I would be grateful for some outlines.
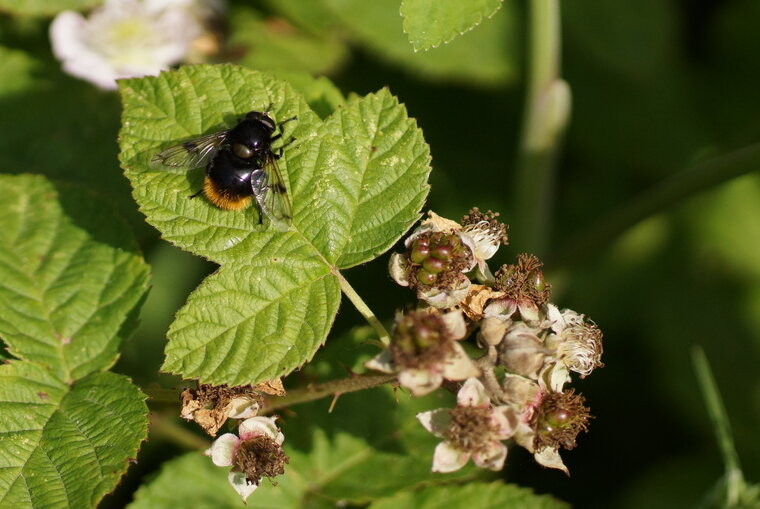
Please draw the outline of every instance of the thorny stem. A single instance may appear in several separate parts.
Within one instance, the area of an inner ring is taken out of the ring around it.
[[[390,342],[390,335],[386,329],[368,306],[338,270],[333,269],[333,274],[338,278],[342,291],[349,299],[366,320],[371,327],[375,330],[378,335],[381,342],[387,346]]]
[[[381,374],[383,375],[369,375],[353,376],[343,379],[323,383],[289,391],[286,396],[274,398],[268,398],[264,404],[261,413],[268,413],[277,409],[322,398],[333,395],[339,395],[360,390],[372,388],[394,381],[397,376],[391,375]]]
[[[527,67],[527,95],[515,175],[514,216],[515,231],[523,237],[518,240],[524,250],[540,254],[545,251],[550,221],[555,165],[561,139],[569,118],[571,103],[570,88],[560,77],[560,13],[559,0],[529,0],[529,51]]]
[[[719,392],[703,349],[695,346],[692,350],[692,361],[703,397],[716,434],[716,438],[723,457],[725,472],[725,507],[736,507],[745,488],[745,483],[738,456],[734,444],[726,410]]]

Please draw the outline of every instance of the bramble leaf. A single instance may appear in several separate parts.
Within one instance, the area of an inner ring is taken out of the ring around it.
[[[432,79],[443,80],[457,80],[469,86],[474,84],[499,85],[515,81],[519,70],[518,61],[517,13],[515,2],[509,2],[496,12],[491,20],[474,30],[459,37],[447,44],[427,52],[415,52],[402,28],[402,19],[399,13],[399,0],[323,0],[350,35],[382,58],[403,66],[410,72]],[[469,7],[473,2],[467,1],[447,0],[447,4],[453,2]],[[494,0],[477,0],[478,3]]]
[[[15,508],[27,507],[44,508],[94,507],[103,496],[112,490],[136,454],[139,445],[147,436],[147,409],[144,396],[126,377],[107,372],[92,374],[70,385],[62,382],[41,366],[33,362],[12,360],[0,367],[0,457],[0,507]]]
[[[147,266],[139,255],[128,228],[114,213],[110,203],[73,185],[55,184],[40,176],[25,175],[13,176],[0,176],[0,227],[0,333],[14,359],[6,360],[0,368],[0,507],[92,507],[113,489],[147,434],[147,409],[144,395],[124,376],[102,372],[115,362],[122,338],[134,328],[137,305],[147,290]]]
[[[290,84],[263,73],[231,65],[187,67],[155,77],[121,81],[124,108],[120,158],[142,211],[164,238],[182,248],[223,265],[193,293],[170,330],[163,369],[208,383],[247,384],[288,373],[310,359],[329,333],[340,299],[337,271],[371,260],[388,249],[417,219],[428,190],[430,151],[414,121],[408,118],[404,107],[386,90],[347,101],[322,122]],[[266,110],[271,104],[271,115],[277,122],[297,115],[297,120],[284,125],[284,154],[279,162],[293,207],[292,227],[284,233],[259,222],[255,207],[238,212],[217,209],[204,199],[186,199],[200,188],[205,169],[180,172],[150,169],[147,162],[160,150],[190,138],[229,128],[251,109]]]
[[[459,508],[464,509],[474,507],[481,509],[497,509],[509,507],[522,507],[534,509],[569,509],[569,505],[563,502],[546,495],[536,495],[530,489],[500,482],[484,483],[476,483],[472,482],[462,485],[434,486],[427,486],[417,491],[407,490],[388,498],[378,500],[370,505],[369,509],[435,509],[445,507],[454,509]]]
[[[42,364],[64,382],[70,382],[109,367],[115,362],[123,336],[131,332],[130,313],[147,290],[148,267],[137,252],[137,247],[127,226],[104,200],[75,186],[53,184],[40,175],[0,176],[0,201],[3,205],[0,224],[0,333],[14,356]]]
[[[458,0],[402,0],[400,13],[404,17],[403,28],[415,50],[425,50],[437,47],[442,43],[447,43],[456,37],[474,28],[486,18],[492,17],[501,6],[502,0],[472,0],[465,2]]]

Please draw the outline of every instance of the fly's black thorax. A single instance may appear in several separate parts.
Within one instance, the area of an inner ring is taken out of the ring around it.
[[[271,149],[271,138],[274,130],[274,126],[266,122],[259,120],[254,120],[246,118],[230,131],[227,142],[231,146],[236,143],[242,144],[250,149],[257,154],[268,154]]]

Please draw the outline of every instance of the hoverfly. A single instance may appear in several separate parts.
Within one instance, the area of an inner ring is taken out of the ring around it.
[[[265,215],[279,228],[288,229],[292,215],[291,206],[283,179],[276,162],[282,155],[284,146],[276,153],[272,151],[271,144],[282,137],[282,133],[272,136],[278,125],[266,112],[251,111],[231,129],[213,133],[172,146],[155,155],[149,165],[154,169],[189,170],[205,166],[206,170],[203,187],[189,198],[204,194],[210,202],[221,209],[238,210],[248,205],[254,197],[259,213],[259,225]],[[280,123],[279,127],[290,121],[295,120],[295,116]]]

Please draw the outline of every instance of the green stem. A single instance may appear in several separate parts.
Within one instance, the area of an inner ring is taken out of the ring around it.
[[[717,441],[722,455],[725,469],[726,507],[734,507],[739,501],[744,488],[744,480],[737,452],[734,446],[730,425],[724,405],[713,376],[703,349],[695,346],[692,350],[692,361],[700,388],[715,432]]]
[[[529,0],[529,53],[527,67],[527,95],[515,176],[514,195],[514,217],[511,222],[517,227],[512,229],[522,250],[542,254],[545,250],[549,233],[555,166],[561,138],[568,121],[571,102],[569,86],[559,77],[560,67],[560,13],[559,0]]]
[[[571,244],[565,248],[557,251],[562,254],[555,260],[547,259],[547,265],[567,267],[572,265],[603,248],[629,228],[648,217],[671,207],[678,201],[733,178],[760,168],[760,143],[725,154],[682,171],[663,181],[653,188],[636,197],[610,214],[603,214],[603,219],[585,233],[575,237]]]
[[[363,300],[338,270],[334,269],[332,272],[338,279],[343,292],[367,321],[370,326],[376,331],[381,342],[387,346],[390,342],[390,335],[386,329],[375,315]]]
[[[375,387],[395,381],[396,375],[369,375],[353,376],[343,379],[323,383],[289,391],[284,397],[268,398],[260,413],[268,413],[277,409],[323,398],[331,395],[336,396],[347,393]]]
[[[210,441],[201,437],[178,424],[176,414],[171,416],[157,413],[150,413],[150,431],[153,436],[162,438],[189,450],[207,449],[211,445]]]

